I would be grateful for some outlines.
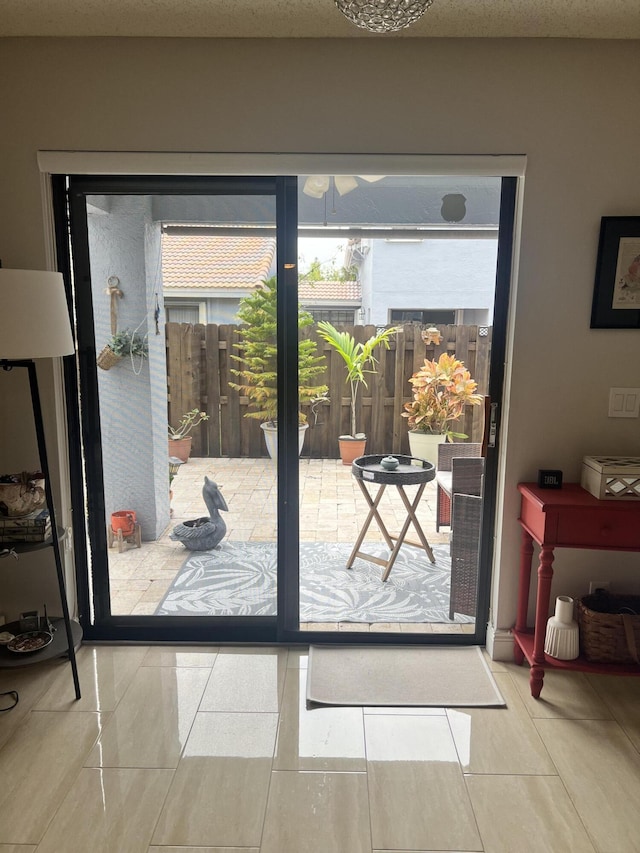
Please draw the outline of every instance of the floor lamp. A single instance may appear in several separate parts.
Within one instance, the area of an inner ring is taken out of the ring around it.
[[[59,530],[56,521],[49,469],[40,396],[38,386],[35,359],[59,357],[75,352],[63,279],[61,273],[24,270],[0,269],[0,365],[5,372],[17,368],[25,368],[28,372],[38,449],[52,531],[52,543],[68,645],[68,653],[72,669],[76,698],[80,699],[80,688],[61,555]]]

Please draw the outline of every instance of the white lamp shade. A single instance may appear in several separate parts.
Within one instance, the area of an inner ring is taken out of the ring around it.
[[[74,348],[62,274],[55,272],[5,269],[0,269],[0,360],[19,360],[56,357],[74,353]]]

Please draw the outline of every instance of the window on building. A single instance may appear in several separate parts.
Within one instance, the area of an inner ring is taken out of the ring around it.
[[[196,324],[200,322],[200,307],[199,303],[178,302],[172,302],[165,301],[166,322],[171,323],[187,323]]]
[[[327,321],[334,325],[354,325],[356,321],[355,318],[355,311],[352,309],[326,309],[310,308],[306,308],[312,316],[315,322],[322,321]]]
[[[417,323],[425,325],[431,324],[436,325],[451,325],[456,323],[456,310],[405,309],[390,309],[389,316],[390,323]]]

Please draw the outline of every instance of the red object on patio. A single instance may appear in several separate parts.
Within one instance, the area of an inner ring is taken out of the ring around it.
[[[122,530],[122,536],[125,537],[133,535],[136,523],[136,515],[135,511],[129,510],[125,510],[121,511],[118,511],[111,514],[111,527],[113,532],[116,533]]]
[[[108,546],[112,547],[117,540],[119,553],[122,553],[125,542],[133,544],[140,549],[142,544],[141,533],[141,528],[136,519],[136,513],[132,510],[125,510],[115,512],[111,514],[111,524],[108,530]]]

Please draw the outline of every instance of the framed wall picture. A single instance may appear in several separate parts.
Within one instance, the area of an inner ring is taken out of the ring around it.
[[[640,217],[602,217],[591,318],[591,328],[640,328]]]

